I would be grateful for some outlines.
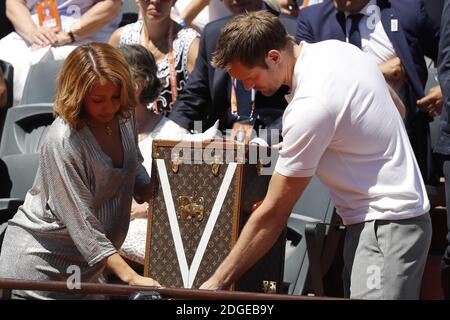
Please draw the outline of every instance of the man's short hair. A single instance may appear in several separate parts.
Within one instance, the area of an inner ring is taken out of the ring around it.
[[[281,50],[285,48],[288,43],[294,40],[287,32],[277,17],[270,13],[265,11],[258,11],[256,12],[250,12],[235,16],[224,28],[219,38],[212,60],[212,65],[216,68],[225,69],[233,62],[238,61],[243,65],[250,68],[257,66],[264,68],[268,67],[265,61],[266,54],[271,50]]]

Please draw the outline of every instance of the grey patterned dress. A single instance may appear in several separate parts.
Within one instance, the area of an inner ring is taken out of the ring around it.
[[[104,269],[104,264],[99,262],[117,251],[123,243],[128,230],[132,191],[149,183],[149,177],[142,164],[142,157],[137,147],[137,142],[134,119],[119,119],[124,156],[122,169],[114,167],[111,159],[102,150],[88,127],[84,127],[78,130],[70,128],[61,118],[57,118],[51,126],[41,152],[38,172],[32,188],[28,191],[24,203],[9,223],[0,255],[0,277],[36,280],[65,280],[74,275],[74,270],[79,270],[82,282],[97,282]],[[82,296],[67,295],[56,293],[15,290],[12,295],[19,298],[81,298]]]

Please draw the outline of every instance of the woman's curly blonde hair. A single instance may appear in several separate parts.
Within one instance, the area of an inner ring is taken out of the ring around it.
[[[118,114],[124,118],[129,118],[136,103],[134,89],[128,64],[120,52],[109,44],[92,42],[78,47],[66,58],[62,67],[58,75],[54,111],[55,116],[60,116],[71,128],[81,128],[80,120],[85,116],[84,109],[85,100],[96,81],[110,81],[120,87],[120,107]]]

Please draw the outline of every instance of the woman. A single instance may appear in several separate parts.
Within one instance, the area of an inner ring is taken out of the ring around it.
[[[27,194],[24,203],[8,225],[0,257],[0,277],[36,280],[67,280],[75,269],[83,282],[97,282],[106,267],[122,281],[131,285],[159,285],[156,281],[138,275],[120,256],[117,252],[125,238],[128,228],[133,190],[136,199],[148,199],[150,194],[149,177],[141,163],[142,159],[137,146],[136,131],[133,108],[135,103],[134,89],[127,63],[118,51],[107,44],[91,43],[76,48],[65,61],[58,77],[55,110],[56,119],[50,128],[41,151],[38,171],[34,184]],[[73,298],[74,296],[46,292],[14,291],[13,296],[20,298]]]
[[[41,61],[50,59],[59,60],[64,59],[76,46],[89,41],[107,42],[111,34],[117,27],[120,21],[120,0],[56,0],[58,12],[62,28],[58,29],[41,26],[38,21],[38,15],[36,11],[38,0],[6,0],[6,14],[11,21],[16,32],[11,33],[0,41],[0,59],[11,63],[14,68],[14,105],[20,104],[26,79],[31,65]]]
[[[116,30],[110,38],[109,43],[116,47],[132,44],[139,44],[145,47],[152,53],[156,60],[158,69],[158,77],[162,83],[162,88],[161,93],[157,100],[157,107],[153,101],[150,105],[150,109],[157,113],[162,113],[166,114],[170,112],[179,92],[184,88],[187,82],[189,74],[193,69],[197,55],[199,43],[199,34],[194,30],[190,28],[184,29],[170,17],[170,12],[175,0],[139,0],[139,4],[143,20],[139,20],[135,23],[130,24]]]
[[[152,159],[151,155],[152,141],[155,137],[157,130],[154,132],[155,129],[161,122],[170,121],[165,117],[154,113],[147,108],[148,104],[158,96],[161,84],[157,76],[157,68],[155,60],[152,54],[144,47],[140,45],[126,45],[118,49],[122,54],[128,63],[135,83],[135,93],[137,102],[136,107],[136,117],[139,145],[139,147],[144,159],[143,164],[149,174],[151,173],[151,165]],[[133,201],[131,209],[131,220],[127,236],[120,250],[120,254],[131,261],[143,264],[144,262],[146,237],[147,215],[147,206]]]

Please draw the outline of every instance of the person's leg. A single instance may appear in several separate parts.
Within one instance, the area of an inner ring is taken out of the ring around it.
[[[394,221],[372,221],[348,227],[344,252],[345,270],[350,276],[349,297],[360,299],[416,299],[420,298],[421,281],[431,239],[431,222],[428,214],[416,218]]]
[[[447,216],[447,247],[442,258],[441,263],[441,284],[444,294],[445,299],[450,299],[450,161],[447,161],[443,164],[443,171],[445,179],[446,198]],[[447,158],[446,160],[448,160],[448,155]]]
[[[375,230],[375,221],[369,221],[367,222],[348,226],[347,229],[344,247],[344,268],[347,279],[344,283],[345,292],[347,297],[359,299],[384,299],[383,290],[382,290],[384,281],[383,276],[384,265],[381,251],[378,246]]]
[[[419,299],[421,290],[422,278],[426,262],[431,241],[432,230],[429,213],[421,216],[409,219],[393,221],[381,220],[377,222],[377,231],[376,233],[379,245],[384,257],[384,299]]]

